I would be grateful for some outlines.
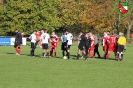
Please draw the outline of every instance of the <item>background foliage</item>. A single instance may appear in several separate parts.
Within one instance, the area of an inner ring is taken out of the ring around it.
[[[114,6],[115,0],[114,1],[102,0],[4,0],[2,1],[6,1],[0,5],[0,35],[12,35],[15,29],[19,29],[21,32],[25,32],[25,34],[29,34],[30,33],[34,30],[41,30],[39,29],[44,28],[50,31],[57,29],[56,30],[60,33],[64,27],[68,29],[70,29],[71,32],[76,33],[77,33],[82,30],[82,31],[87,32],[92,31],[99,34],[103,33],[103,31],[113,31],[117,32],[118,31],[122,31],[126,33],[128,38],[130,37],[130,32],[132,31],[133,25],[133,20],[132,22],[133,16],[132,14],[126,17],[120,17],[114,10]],[[130,3],[129,8],[130,9],[131,5]],[[2,0],[0,0],[1,3]]]

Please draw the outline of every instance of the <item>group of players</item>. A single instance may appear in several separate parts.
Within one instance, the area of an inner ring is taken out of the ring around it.
[[[36,47],[39,43],[39,47],[40,45],[43,51],[42,52],[42,57],[54,57],[52,56],[56,57],[57,50],[59,38],[55,33],[54,30],[51,35],[51,37],[47,32],[47,30],[41,30],[41,33],[38,33],[35,31],[31,34],[29,38],[31,41],[31,48],[30,55],[33,56],[34,56],[34,52],[36,48]],[[61,37],[62,44],[61,46],[62,54],[63,58],[67,57],[65,58],[70,59],[70,49],[69,51],[71,44],[72,46],[73,35],[66,30],[65,30]],[[53,52],[54,50],[54,54],[53,56]],[[65,53],[66,51],[66,55]]]
[[[125,49],[126,39],[123,35],[122,31],[121,33],[120,31],[119,33],[116,37],[115,33],[111,33],[110,35],[110,32],[104,32],[102,39],[102,43],[104,54],[104,58],[105,60],[109,60],[110,56],[110,52],[114,52],[115,60],[118,61],[118,60],[122,61],[123,59],[123,50]],[[92,33],[87,33],[83,34],[82,31],[79,35],[79,41],[80,41],[79,43],[77,55],[76,59],[79,59],[80,55],[80,51],[82,51],[84,55],[85,60],[87,60],[88,57],[94,58],[95,54],[95,52],[96,52],[100,53],[99,52],[97,48],[98,42],[95,41],[97,41],[96,37],[97,36]],[[99,57],[101,58],[100,55]],[[96,50],[98,51],[95,51]]]
[[[30,36],[29,38],[31,41],[31,47],[30,54],[33,58],[34,56],[34,52],[37,46],[37,45],[41,46],[42,50],[42,57],[56,57],[57,50],[59,38],[55,33],[54,30],[51,35],[51,37],[47,32],[47,30],[41,30],[40,32],[34,31],[33,32]],[[123,58],[123,51],[125,47],[126,42],[126,38],[124,37],[122,32],[119,32],[119,36],[118,34],[117,36],[113,33],[110,34],[110,32],[104,32],[102,39],[102,43],[104,54],[104,59],[107,60],[110,58],[110,52],[114,52],[116,62],[117,60],[118,62],[118,58],[121,62]],[[101,58],[99,53],[98,48],[99,43],[97,38],[94,34],[90,32],[91,33],[84,33],[80,32],[78,38],[78,49],[77,54],[75,60],[78,60],[80,57],[80,52],[82,52],[83,56],[85,59],[86,61],[89,57],[94,59],[95,53],[97,53],[99,58]],[[62,53],[63,58],[66,59],[70,59],[70,48],[72,44],[73,40],[73,36],[72,33],[69,33],[68,30],[65,30],[60,38],[62,43],[61,47]],[[15,39],[15,47],[17,55],[20,55],[20,46],[22,42],[20,43],[17,42],[21,40],[20,37],[18,40],[18,35],[20,34],[17,29]],[[53,56],[53,52],[54,50],[54,54]]]

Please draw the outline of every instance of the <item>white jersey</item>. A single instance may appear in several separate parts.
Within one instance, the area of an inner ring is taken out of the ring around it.
[[[49,34],[45,33],[43,33],[40,38],[42,40],[42,44],[43,44],[47,43],[47,45],[50,37]]]
[[[73,35],[70,33],[68,33],[67,36],[68,44],[67,42],[68,45],[72,45]]]
[[[67,42],[67,36],[66,35],[62,35],[61,38],[62,43]]]
[[[30,35],[29,39],[30,39],[32,43],[36,43],[36,35],[34,33]]]

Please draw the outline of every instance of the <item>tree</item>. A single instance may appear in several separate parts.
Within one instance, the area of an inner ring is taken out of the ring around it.
[[[1,28],[0,30],[4,30],[2,34],[0,35],[7,34],[11,34],[15,29],[19,29],[21,31],[25,32],[27,34],[31,33],[34,30],[38,30],[42,28],[49,29],[47,30],[51,31],[55,29],[58,29],[61,25],[58,18],[57,14],[58,14],[57,6],[58,4],[58,0],[14,0],[6,0],[4,7],[0,7],[3,9],[0,9],[0,24]]]

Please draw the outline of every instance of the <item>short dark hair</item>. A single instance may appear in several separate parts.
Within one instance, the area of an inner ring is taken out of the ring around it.
[[[35,29],[33,32],[37,32]]]

